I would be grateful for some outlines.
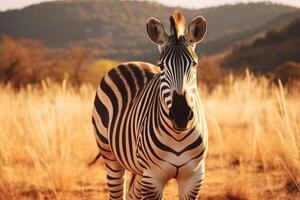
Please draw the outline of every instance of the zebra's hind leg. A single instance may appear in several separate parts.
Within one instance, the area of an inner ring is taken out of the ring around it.
[[[119,200],[123,199],[124,191],[124,183],[125,169],[119,162],[115,157],[111,151],[109,143],[107,137],[107,130],[102,123],[96,110],[94,109],[93,117],[94,133],[95,131],[96,140],[99,150],[101,156],[103,157],[106,168],[107,178],[107,184],[109,192],[109,199],[112,200]]]
[[[142,177],[138,175],[134,174],[132,174],[129,185],[128,190],[126,197],[126,200],[134,200],[143,198],[141,196],[141,183]]]
[[[106,179],[107,177],[107,184],[109,192],[109,199],[112,200],[122,200],[124,195],[124,180],[125,170],[123,166],[117,160],[113,159],[104,158],[105,162],[106,170],[107,174]]]
[[[99,142],[98,145],[100,153],[104,160],[106,170],[106,174],[107,184],[109,192],[109,199],[112,200],[121,200],[123,199],[124,191],[124,183],[125,169],[115,157],[111,151],[108,142]]]

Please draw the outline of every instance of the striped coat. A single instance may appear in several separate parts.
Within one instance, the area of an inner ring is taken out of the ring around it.
[[[104,159],[107,172],[107,182],[110,193],[110,199],[124,199],[124,175],[126,170],[132,174],[127,194],[127,199],[162,199],[164,185],[174,177],[178,182],[180,199],[196,199],[204,177],[204,161],[207,151],[207,131],[205,119],[196,83],[196,57],[190,44],[184,37],[179,37],[179,28],[183,16],[178,11],[171,18],[174,34],[169,35],[161,46],[160,66],[156,66],[149,63],[139,62],[130,62],[121,64],[108,72],[100,82],[94,102],[93,117],[93,123],[100,154]],[[157,21],[148,21],[147,26],[149,35],[152,41],[159,43],[156,37],[158,33],[152,33],[160,27],[150,27],[157,25]]]

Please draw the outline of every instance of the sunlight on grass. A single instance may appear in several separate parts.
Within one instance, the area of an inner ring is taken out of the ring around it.
[[[255,77],[246,71],[245,77],[241,78],[230,76],[225,84],[218,86],[209,93],[203,84],[200,89],[207,116],[209,129],[209,154],[207,160],[207,175],[201,193],[201,199],[260,199],[273,198],[293,199],[299,196],[300,158],[300,134],[299,130],[300,114],[300,96],[298,88],[284,88],[279,81],[277,85],[262,77]],[[0,85],[0,199],[42,199],[46,197],[50,199],[107,199],[107,190],[105,184],[105,173],[101,161],[91,168],[87,168],[86,164],[96,155],[97,151],[91,124],[91,114],[95,89],[89,85],[83,85],[76,90],[65,81],[60,85],[47,80],[38,87],[27,87],[17,91],[8,86]],[[177,193],[176,181],[172,181],[167,186],[165,193],[166,199],[174,199]]]

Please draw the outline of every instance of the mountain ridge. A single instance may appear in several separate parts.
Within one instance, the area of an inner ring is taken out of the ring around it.
[[[276,29],[272,29],[266,32],[262,35],[255,38],[251,41],[238,45],[232,48],[232,51],[225,57],[221,63],[221,65],[228,68],[232,68],[238,70],[244,70],[245,67],[249,67],[254,73],[271,73],[275,71],[279,66],[291,61],[300,63],[299,47],[300,45],[300,16],[288,24],[282,27]]]
[[[158,53],[155,46],[151,43],[146,34],[145,23],[148,17],[153,16],[161,20],[168,28],[168,16],[177,8],[164,6],[160,4],[151,2],[127,1],[106,1],[108,0],[94,1],[58,1],[42,3],[30,6],[20,10],[16,10],[0,12],[0,35],[8,35],[17,38],[22,37],[42,40],[47,46],[57,48],[66,47],[72,43],[83,43],[88,46],[99,48],[101,57],[119,60],[136,60],[155,61]],[[197,54],[213,54],[225,49],[234,43],[242,41],[260,32],[267,30],[263,26],[274,18],[300,10],[293,7],[267,3],[254,3],[244,4],[240,4],[200,9],[180,9],[187,17],[187,21],[200,14],[206,18],[208,25],[208,31],[204,41],[197,49]],[[250,34],[246,32],[250,30],[257,30]]]

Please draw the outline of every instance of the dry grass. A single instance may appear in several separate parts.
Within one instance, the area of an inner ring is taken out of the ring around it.
[[[300,198],[299,180],[300,176],[300,134],[299,130],[300,114],[300,98],[299,89],[289,88],[289,94],[281,85],[275,86],[264,78],[254,78],[248,72],[244,78],[229,77],[228,82],[208,94],[202,84],[201,91],[207,115],[210,133],[209,152],[207,163],[207,175],[201,194],[201,199],[222,199],[233,200],[262,199],[293,199]],[[97,151],[91,124],[91,114],[94,89],[88,85],[82,85],[77,91],[65,82],[60,85],[45,81],[40,88],[25,88],[19,91],[15,91],[8,86],[0,86],[0,199],[107,199],[104,171],[100,163],[90,169],[85,165],[90,161]],[[173,180],[166,188],[166,200],[175,197],[173,189],[177,187]]]

